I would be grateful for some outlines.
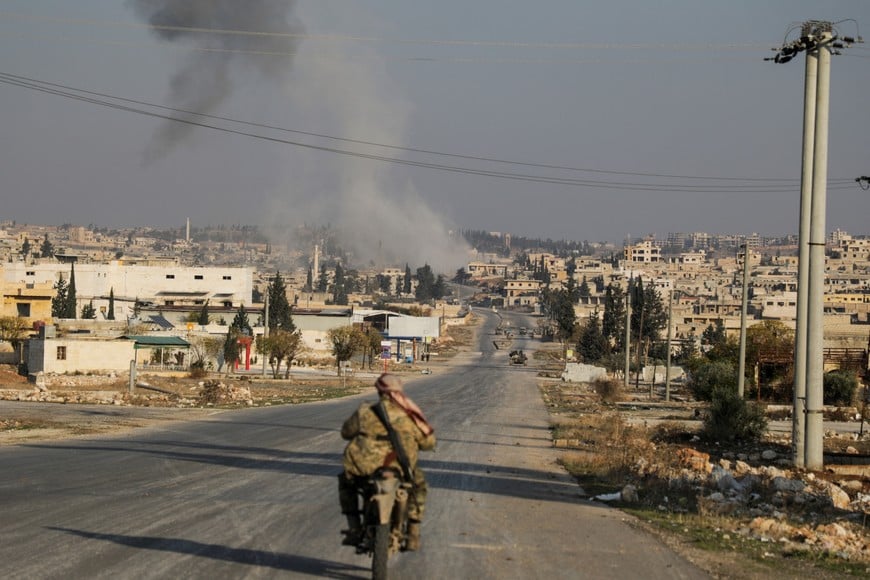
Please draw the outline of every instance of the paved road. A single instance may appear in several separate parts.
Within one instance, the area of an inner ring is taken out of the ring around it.
[[[336,479],[343,443],[336,429],[366,396],[337,401],[227,412],[189,422],[175,422],[113,438],[97,438],[0,448],[0,575],[4,578],[269,578],[288,577],[367,578],[370,561],[339,545],[342,520],[337,506]],[[580,500],[577,487],[556,463],[557,455],[550,445],[547,414],[536,389],[533,370],[508,366],[505,352],[494,351],[485,328],[495,326],[496,316],[486,313],[479,351],[464,355],[454,368],[418,379],[407,388],[436,426],[439,443],[436,453],[422,455],[431,490],[422,552],[398,555],[390,564],[396,578],[706,578],[655,540],[631,527],[621,512]]]

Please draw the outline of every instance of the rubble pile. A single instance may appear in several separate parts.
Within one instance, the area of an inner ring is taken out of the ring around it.
[[[117,383],[121,378],[114,372],[110,372],[105,374],[77,374],[69,375],[65,374],[43,373],[39,373],[36,377],[36,384],[42,386],[53,389],[72,388],[82,388],[102,386],[109,386]]]
[[[861,477],[838,477],[832,474],[785,468],[791,461],[771,449],[752,454],[725,453],[725,457],[713,462],[708,454],[685,447],[676,453],[678,468],[671,468],[667,476],[667,488],[674,490],[691,490],[698,494],[699,513],[727,516],[733,533],[763,542],[778,542],[786,552],[810,551],[831,554],[848,561],[870,561],[870,539],[864,529],[864,523],[870,510],[870,483]],[[661,467],[642,461],[636,467],[637,474],[662,476]],[[657,508],[662,511],[681,511],[665,499]],[[620,500],[625,501],[631,494],[622,493]]]
[[[51,391],[44,387],[37,386],[30,390],[8,389],[0,390],[0,400],[8,400],[34,402],[95,404],[110,405],[123,405],[128,404],[127,395],[114,391]]]
[[[200,383],[199,403],[202,405],[221,405],[239,403],[243,403],[247,405],[253,405],[253,400],[250,388],[246,386],[242,387],[234,385],[229,385],[217,380],[210,380]]]

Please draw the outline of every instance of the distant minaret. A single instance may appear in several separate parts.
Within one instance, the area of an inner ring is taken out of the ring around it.
[[[312,278],[315,279],[319,274],[319,246],[315,243],[314,252],[312,274]]]
[[[186,223],[186,234],[185,238],[186,242],[190,243],[190,218],[187,218]]]

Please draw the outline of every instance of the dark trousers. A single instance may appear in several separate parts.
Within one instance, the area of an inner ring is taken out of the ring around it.
[[[363,476],[354,476],[343,472],[338,475],[338,487],[340,507],[343,514],[358,514],[360,510],[358,489],[364,485],[368,478]],[[428,492],[428,486],[421,468],[416,468],[414,472],[414,488],[410,494],[408,511],[410,521],[422,521]]]

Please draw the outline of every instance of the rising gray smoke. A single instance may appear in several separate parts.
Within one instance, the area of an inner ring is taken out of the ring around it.
[[[287,55],[295,52],[298,34],[303,30],[301,23],[292,15],[296,0],[127,0],[137,14],[153,28],[153,33],[168,42],[188,44],[198,49],[180,63],[170,81],[169,107],[210,114],[232,93],[232,74],[234,70],[257,71],[266,80],[281,82],[289,70],[288,57],[264,57],[264,53],[275,55]],[[168,122],[161,127],[149,152],[150,156],[159,156],[185,136],[192,128],[189,124]],[[193,116],[188,116],[193,120],[200,120]]]
[[[450,236],[449,207],[438,203],[437,192],[421,192],[414,182],[414,176],[399,170],[396,166],[365,159],[293,149],[287,156],[285,185],[274,192],[273,200],[264,213],[264,224],[274,235],[302,224],[329,224],[340,233],[339,239],[343,248],[352,250],[353,267],[364,267],[371,262],[378,267],[430,264],[437,272],[451,275],[469,260],[467,245]],[[305,43],[300,47],[300,57],[292,70],[292,82],[286,84],[288,108],[305,112],[308,119],[317,119],[318,132],[395,145],[406,144],[415,104],[406,96],[406,89],[396,82],[378,49],[349,40],[345,42]],[[341,14],[352,22],[367,18],[368,6],[351,2]],[[339,148],[390,156],[402,156],[394,151],[341,144]],[[314,247],[302,246],[296,248],[310,255]]]
[[[230,95],[234,76],[254,69],[265,80],[280,86],[294,114],[314,119],[322,132],[399,145],[406,139],[407,119],[413,107],[403,96],[402,88],[394,85],[378,53],[353,41],[320,43],[291,67],[287,58],[267,55],[295,53],[302,26],[293,14],[295,0],[128,0],[139,16],[152,26],[155,35],[174,43],[186,43],[198,49],[176,69],[171,82],[171,107],[205,113],[212,112]],[[467,259],[467,248],[450,237],[443,209],[434,211],[413,184],[393,175],[392,168],[373,161],[294,149],[276,171],[286,171],[286,184],[274,192],[262,215],[275,243],[301,223],[330,224],[342,232],[341,243],[353,251],[356,264],[430,265],[438,271],[451,273]],[[151,148],[151,157],[162,155],[192,128],[188,125],[170,122],[163,126]],[[337,14],[312,2],[305,8],[330,12],[329,23],[339,18],[351,27],[357,18],[376,18],[364,4],[350,3]],[[275,35],[238,34],[239,31],[279,33]],[[306,247],[298,248],[308,253],[314,248]]]

